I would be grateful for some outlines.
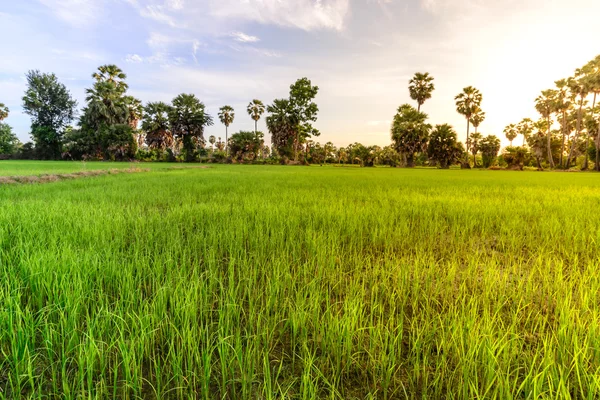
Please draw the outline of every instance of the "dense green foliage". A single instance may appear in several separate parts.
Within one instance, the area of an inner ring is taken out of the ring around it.
[[[559,174],[347,168],[218,166],[208,169],[175,170],[82,179],[42,185],[0,186],[0,377],[2,398],[284,399],[523,398],[599,398],[599,278],[598,272],[597,176],[586,174]],[[40,165],[82,165],[64,162]],[[0,175],[5,173],[5,163],[0,162]]]
[[[460,142],[457,141],[457,135],[453,128],[447,124],[442,125],[437,125],[430,135],[427,152],[430,160],[437,162],[442,169],[447,169],[458,161],[465,150]]]
[[[75,117],[77,103],[72,97],[65,85],[59,82],[55,74],[46,74],[39,71],[29,71],[26,75],[27,87],[23,101],[23,109],[26,114],[30,115],[32,119],[31,134],[36,146],[36,154],[43,159],[61,159],[63,139],[65,130]]]
[[[0,122],[0,155],[9,155],[15,153],[19,149],[20,143],[17,137],[13,132],[11,127],[7,124]]]
[[[397,113],[394,117],[391,130],[391,135],[394,147],[397,151],[406,155],[407,161],[407,167],[413,167],[415,153],[423,151],[426,147],[431,129],[431,125],[426,123],[428,116],[408,104],[404,104],[398,108]]]

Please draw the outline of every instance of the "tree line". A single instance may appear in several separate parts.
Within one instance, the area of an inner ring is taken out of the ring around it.
[[[220,108],[217,117],[225,129],[225,139],[212,135],[205,139],[205,130],[215,122],[203,103],[193,94],[181,93],[170,102],[150,102],[145,105],[128,93],[127,75],[115,65],[102,65],[92,76],[94,85],[86,90],[85,104],[78,116],[77,104],[64,84],[54,75],[31,70],[26,74],[27,88],[23,98],[23,111],[31,117],[31,142],[21,144],[8,125],[2,122],[9,114],[8,108],[0,103],[0,155],[23,158],[84,160],[200,161],[221,162],[320,163],[355,164],[363,166],[385,165],[410,167],[419,166],[437,166],[445,169],[457,164],[463,168],[496,166],[523,169],[524,165],[540,168],[570,168],[578,159],[582,159],[582,169],[588,169],[592,159],[598,171],[600,152],[600,110],[596,100],[600,89],[600,55],[575,72],[573,77],[556,81],[556,89],[544,90],[534,104],[541,117],[538,121],[526,118],[505,128],[504,133],[510,144],[500,155],[501,141],[496,135],[483,136],[478,130],[486,115],[482,108],[483,96],[479,90],[471,86],[466,87],[455,98],[456,111],[466,119],[466,145],[459,141],[456,130],[449,124],[431,125],[422,108],[435,92],[434,78],[428,73],[416,73],[408,85],[409,95],[416,103],[416,108],[409,104],[400,105],[393,119],[391,129],[391,144],[385,147],[364,145],[358,142],[338,149],[330,141],[323,145],[313,139],[321,134],[314,126],[320,109],[314,101],[320,89],[305,77],[290,86],[289,96],[266,105],[257,98],[249,102],[246,111],[255,124],[254,131],[240,131],[229,135],[229,128],[236,118],[235,110],[229,104]],[[258,121],[266,114],[266,125],[271,136],[271,148],[264,143],[264,132],[258,131]],[[513,142],[520,134],[523,138],[521,146],[513,146]]]

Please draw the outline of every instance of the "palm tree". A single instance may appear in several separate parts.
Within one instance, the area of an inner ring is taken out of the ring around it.
[[[514,145],[513,144],[513,140],[518,136],[518,132],[517,127],[515,124],[509,124],[509,125],[505,127],[504,132],[505,136],[510,142],[510,146]]]
[[[523,142],[522,146],[524,147],[527,139],[528,139],[533,131],[533,122],[532,120],[528,118],[524,118],[517,126],[517,132],[523,136]]]
[[[475,133],[479,132],[478,131],[478,128],[480,125],[485,119],[485,112],[483,112],[479,106],[478,106],[474,108],[473,113],[473,114],[470,121],[473,126],[475,129]]]
[[[98,83],[105,82],[109,82],[115,85],[116,89],[121,93],[125,93],[129,86],[124,82],[127,76],[120,68],[115,65],[103,65],[98,68],[98,72],[94,73],[92,76]]]
[[[142,124],[142,128],[146,135],[146,143],[150,148],[165,149],[173,146],[173,136],[170,127],[169,114],[172,110],[172,107],[163,102],[150,102],[145,106]]]
[[[97,129],[102,125],[108,125],[123,124],[127,123],[128,115],[128,111],[122,99],[121,94],[113,82],[97,82],[94,87],[86,90],[87,95],[86,100],[88,104],[85,114],[89,118],[87,122]]]
[[[595,114],[597,101],[597,97],[600,93],[600,55],[591,61],[584,67],[585,79],[588,89],[593,95],[593,103],[592,103],[590,119],[595,121]],[[600,127],[599,125],[596,141],[596,151],[595,170],[600,172],[600,160],[599,156],[600,136]],[[588,139],[586,142],[586,158],[584,166],[584,170],[588,168],[588,153],[587,149],[589,146],[589,138],[597,132],[588,132]],[[591,124],[592,128],[595,124]]]
[[[476,109],[480,107],[482,100],[482,95],[479,90],[471,86],[467,86],[469,87],[465,87],[461,93],[455,97],[457,112],[465,117],[467,121],[467,139],[466,137],[467,149],[469,146],[469,138],[471,119]],[[466,163],[468,166],[468,152],[467,157]]]
[[[209,142],[211,145],[211,149],[214,153],[214,145],[216,141],[216,139],[214,135],[211,135],[209,138]]]
[[[8,107],[3,104],[5,103],[0,103],[0,122],[1,122],[8,117],[10,111]]]
[[[557,89],[557,93],[554,105],[554,111],[561,120],[562,141],[560,159],[560,165],[562,169],[564,166],[563,161],[565,149],[566,138],[568,129],[568,112],[572,109],[574,97],[569,91],[567,79],[562,79],[555,82]]]
[[[234,109],[230,106],[226,105],[226,106],[221,107],[219,111],[218,116],[222,124],[223,123],[226,127],[226,138],[225,145],[227,149],[228,137],[228,127],[229,127],[231,123],[233,123],[235,116]]]
[[[572,93],[579,97],[579,108],[577,116],[577,120],[576,135],[572,143],[567,159],[566,168],[568,169],[570,166],[571,159],[581,131],[583,115],[583,108],[586,98],[590,91],[589,82],[584,77],[585,73],[585,69],[577,69],[574,77],[568,78],[568,85]]]
[[[471,145],[469,150],[472,152],[473,156],[473,163],[475,169],[476,167],[476,155],[479,151],[479,148],[480,142],[483,138],[481,134],[476,132],[471,135]]]
[[[135,130],[137,129],[139,121],[142,119],[143,113],[143,107],[142,102],[138,99],[132,96],[126,96],[122,98],[127,110],[127,116],[128,124]]]
[[[433,82],[434,78],[427,73],[416,73],[413,78],[409,82],[409,89],[410,97],[418,103],[418,112],[424,103],[424,102],[432,97],[432,93],[435,89]]]
[[[555,167],[551,150],[551,134],[550,129],[552,124],[551,121],[551,115],[553,111],[556,100],[557,95],[557,91],[551,89],[549,90],[542,91],[542,94],[536,98],[536,110],[546,119],[547,123],[547,154],[549,162],[551,168]]]
[[[255,99],[249,103],[247,109],[248,113],[255,122],[255,135],[257,132],[257,123],[258,121],[264,113],[265,112],[265,108],[264,104],[259,100]]]

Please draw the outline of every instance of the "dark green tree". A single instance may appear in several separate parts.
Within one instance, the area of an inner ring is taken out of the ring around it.
[[[145,140],[147,145],[153,149],[164,150],[173,145],[173,136],[170,127],[169,115],[172,111],[172,107],[163,102],[151,102],[145,105],[142,122],[142,130],[146,133]]]
[[[394,117],[392,124],[391,135],[394,146],[397,151],[406,155],[407,159],[407,167],[414,167],[414,159],[415,153],[425,151],[431,129],[431,125],[426,123],[428,116],[408,104],[404,104],[399,107],[397,113]]]
[[[457,141],[457,133],[451,126],[447,124],[437,125],[431,133],[427,149],[428,157],[432,160],[437,162],[442,169],[447,169],[452,165],[460,161],[461,157],[465,150],[462,144]]]
[[[267,110],[270,114],[267,118],[267,126],[272,136],[272,144],[277,150],[282,157],[288,158],[292,156],[297,162],[300,146],[309,138],[313,136],[319,136],[320,133],[312,124],[317,121],[318,107],[314,100],[319,90],[318,86],[313,86],[310,80],[306,78],[301,78],[291,85],[289,99],[280,99],[274,100],[273,104],[268,106]]]
[[[186,162],[194,161],[196,154],[197,143],[203,140],[205,127],[213,125],[213,118],[205,111],[205,105],[193,94],[179,94],[173,101],[169,116],[171,128],[174,137],[181,139],[183,143],[183,148],[185,152]]]
[[[482,139],[479,144],[479,148],[482,154],[482,160],[484,168],[488,168],[492,166],[496,159],[500,150],[501,146],[501,142],[499,138],[493,135],[489,135]]]
[[[0,123],[0,155],[8,155],[16,153],[19,148],[21,143],[17,137],[13,132],[10,125],[4,123]]]
[[[32,70],[26,74],[27,86],[25,94],[22,99],[24,112],[32,117],[31,134],[35,143],[38,156],[47,159],[57,159],[61,157],[62,143],[66,127],[74,120],[77,104],[64,84],[60,83],[55,74],[47,74]]]
[[[230,154],[238,160],[241,161],[245,158],[250,158],[255,159],[259,154],[264,143],[264,134],[261,132],[245,131],[241,131],[234,134],[230,137],[228,146]]]

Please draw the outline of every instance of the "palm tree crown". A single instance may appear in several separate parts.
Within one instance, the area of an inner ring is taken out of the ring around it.
[[[265,107],[262,101],[258,100],[259,99],[254,99],[248,104],[247,111],[248,113],[255,122],[255,134],[257,130],[257,123],[260,118],[265,111]]]
[[[409,91],[410,95],[413,100],[417,101],[418,107],[417,111],[420,111],[420,107],[424,104],[424,102],[432,97],[432,93],[435,89],[433,82],[434,78],[427,73],[416,73],[414,77],[409,81]]]

